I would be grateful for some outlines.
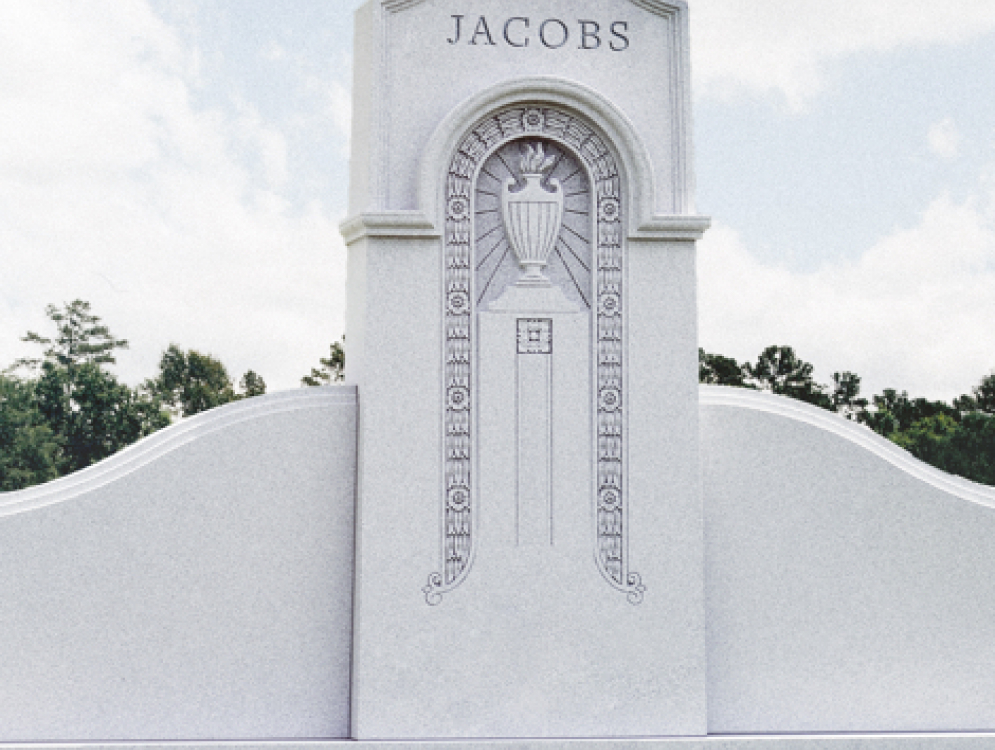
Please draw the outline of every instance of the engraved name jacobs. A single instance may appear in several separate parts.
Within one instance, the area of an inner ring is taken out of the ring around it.
[[[615,21],[605,25],[596,21],[579,19],[574,22],[569,22],[556,18],[550,18],[539,21],[526,17],[512,17],[505,20],[489,20],[484,16],[475,17],[460,15],[451,15],[452,33],[445,39],[450,45],[463,44],[482,46],[494,46],[505,45],[518,48],[525,48],[533,44],[550,49],[559,49],[571,44],[578,49],[593,50],[602,48],[617,52],[625,51],[630,47],[628,21]]]

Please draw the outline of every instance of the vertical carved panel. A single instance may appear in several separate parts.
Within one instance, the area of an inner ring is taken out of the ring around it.
[[[549,545],[553,543],[553,513],[554,491],[552,475],[553,463],[552,357],[553,347],[553,320],[548,318],[519,318],[516,322],[516,339],[517,347],[515,408],[517,412],[516,432],[517,436],[516,541],[519,546]]]
[[[480,121],[459,144],[449,166],[446,184],[444,351],[444,491],[441,523],[442,563],[422,591],[432,606],[464,580],[472,565],[476,535],[474,402],[474,317],[479,306],[485,306],[520,275],[500,216],[501,187],[510,179],[524,185],[517,165],[524,147],[537,144],[557,159],[544,179],[558,179],[565,197],[563,224],[547,268],[550,278],[574,301],[595,310],[592,329],[594,437],[595,485],[593,489],[595,559],[604,579],[638,605],[645,591],[639,574],[628,569],[628,507],[625,464],[624,279],[623,197],[617,161],[604,139],[580,117],[557,108],[537,106],[510,107]]]

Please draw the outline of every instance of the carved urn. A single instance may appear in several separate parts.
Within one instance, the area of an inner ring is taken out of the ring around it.
[[[557,240],[562,220],[563,206],[563,194],[559,181],[551,178],[547,183],[552,189],[548,190],[542,184],[544,174],[554,162],[556,158],[544,156],[542,144],[528,145],[521,161],[521,175],[526,185],[515,193],[511,190],[518,182],[513,178],[507,178],[501,197],[502,212],[508,240],[522,269],[522,275],[516,284],[531,286],[549,286],[550,282],[543,272]]]

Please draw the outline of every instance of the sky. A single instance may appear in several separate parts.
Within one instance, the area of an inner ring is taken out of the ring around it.
[[[252,368],[275,390],[294,388],[344,332],[345,250],[337,226],[345,216],[349,143],[353,0],[2,0],[0,15],[0,368],[36,349],[18,339],[28,330],[49,333],[44,307],[83,298],[131,348],[119,354],[115,372],[132,386],[155,375],[160,354],[171,342],[214,355],[235,378]],[[771,344],[792,345],[823,383],[845,369],[861,375],[865,396],[892,386],[916,396],[949,399],[966,392],[995,366],[995,3],[990,0],[948,0],[941,8],[925,0],[871,0],[841,4],[807,0],[690,0],[697,208],[714,220],[699,248],[699,335],[704,349],[746,361]]]

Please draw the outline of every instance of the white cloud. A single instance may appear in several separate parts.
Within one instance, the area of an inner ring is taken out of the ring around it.
[[[928,143],[930,151],[934,154],[945,159],[954,159],[959,155],[960,141],[960,133],[954,121],[949,117],[932,125],[928,133]]]
[[[978,196],[961,203],[940,196],[925,210],[916,226],[894,232],[866,251],[858,261],[803,274],[758,263],[731,228],[717,224],[707,235],[700,248],[700,312],[702,345],[706,350],[751,360],[768,344],[792,344],[800,356],[816,365],[816,379],[828,383],[834,371],[851,370],[863,376],[865,394],[877,393],[887,386],[908,390],[912,395],[949,399],[966,392],[995,366],[995,213],[991,195]]]
[[[243,103],[240,107],[241,114],[234,123],[235,128],[234,133],[240,143],[243,162],[257,161],[259,165],[259,178],[264,186],[270,189],[279,190],[286,185],[290,176],[288,166],[288,141],[282,132],[264,123],[256,109]]]
[[[251,366],[276,387],[292,387],[343,330],[344,251],[331,212],[316,201],[295,210],[280,192],[289,181],[286,133],[264,121],[247,106],[232,112],[198,106],[191,92],[199,87],[198,54],[137,0],[6,0],[0,4],[0,280],[0,367],[32,350],[16,341],[27,329],[45,330],[44,305],[84,297],[133,348],[120,357],[119,373],[131,383],[153,374],[159,354],[170,341],[216,354],[236,377]],[[701,245],[701,328],[704,347],[744,359],[772,343],[792,343],[826,381],[837,368],[858,371],[871,391],[892,385],[945,399],[965,391],[995,365],[995,183],[967,202],[938,197],[915,226],[893,233],[853,263],[802,275],[757,263],[730,227],[716,226]],[[943,14],[925,13],[926,3],[866,2],[832,13],[818,2],[694,0],[696,75],[714,91],[726,84],[782,93],[801,102],[818,88],[822,63],[848,51],[966,38],[995,24],[995,5],[954,0]],[[345,85],[309,77],[337,130],[348,136],[352,104]]]
[[[178,93],[174,85],[182,61],[168,33],[136,3],[124,1],[108,9],[106,25],[80,22],[84,14],[71,3],[45,2],[9,2],[0,4],[0,92],[4,105],[0,110],[0,168],[6,176],[14,175],[30,179],[54,178],[72,173],[118,170],[137,166],[154,156],[157,121],[150,115],[159,114],[174,101]],[[130,30],[141,28],[141,36],[131,36]],[[123,66],[124,59],[135,63]]]
[[[270,41],[262,51],[262,56],[267,60],[273,62],[285,59],[287,55],[287,51],[282,45],[275,41]]]
[[[932,0],[867,0],[857,3],[826,3],[819,0],[696,0],[691,4],[693,68],[697,95],[725,96],[740,91],[780,94],[792,108],[799,109],[821,88],[826,65],[843,56],[861,52],[885,52],[904,47],[961,42],[995,30],[995,3],[976,0],[950,0],[939,9]]]
[[[44,305],[87,298],[116,335],[131,339],[132,349],[119,355],[118,373],[129,383],[154,375],[159,354],[171,341],[215,354],[236,378],[251,366],[273,387],[294,387],[343,328],[344,251],[332,214],[316,201],[295,210],[279,192],[288,179],[285,135],[250,113],[195,106],[190,92],[198,85],[197,51],[189,48],[139,0],[92,0],[83,6],[73,0],[6,0],[0,4],[0,262],[0,367],[32,350],[17,340],[27,329],[45,331]],[[253,177],[256,166],[262,166],[263,181]]]

